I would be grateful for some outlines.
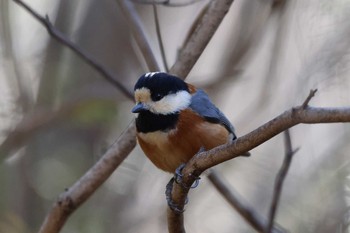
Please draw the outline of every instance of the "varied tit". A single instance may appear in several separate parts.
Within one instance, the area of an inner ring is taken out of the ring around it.
[[[137,137],[139,144],[146,155],[157,167],[165,171],[173,173],[182,164],[187,162],[197,153],[202,149],[208,150],[236,139],[233,127],[228,119],[224,115],[211,101],[206,93],[202,90],[198,89],[175,76],[161,72],[153,72],[142,75],[135,85],[134,90],[136,105],[131,111],[136,114],[136,121]]]

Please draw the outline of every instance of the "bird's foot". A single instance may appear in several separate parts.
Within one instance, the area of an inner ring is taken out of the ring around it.
[[[181,164],[175,171],[174,177],[174,181],[178,184],[187,189],[192,188],[196,188],[199,184],[200,177],[195,177],[195,180],[193,184],[189,187],[183,183],[183,178],[182,171],[186,164]]]

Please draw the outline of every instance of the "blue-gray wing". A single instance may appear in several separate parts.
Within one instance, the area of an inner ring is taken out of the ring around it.
[[[210,122],[220,124],[224,126],[229,132],[233,134],[233,139],[237,139],[234,133],[234,128],[230,122],[225,116],[211,101],[208,96],[203,90],[199,89],[197,89],[197,91],[192,97],[191,101],[190,108]]]

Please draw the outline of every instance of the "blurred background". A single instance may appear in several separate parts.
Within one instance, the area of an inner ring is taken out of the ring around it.
[[[11,0],[0,0],[0,232],[9,233],[37,232],[51,206],[59,194],[69,187],[91,167],[134,117],[130,110],[134,104],[75,54],[51,38],[43,26]],[[303,102],[311,89],[317,88],[318,92],[310,105],[324,107],[350,106],[350,58],[349,54],[350,36],[350,0],[249,0],[236,0],[215,35],[189,75],[187,81],[205,89],[214,101],[234,124],[238,135],[244,135],[286,110]],[[295,155],[284,185],[276,221],[291,232],[349,232],[350,214],[350,128],[349,124],[324,124],[320,125],[299,125],[291,129],[292,145],[301,149]],[[165,186],[171,175],[158,170],[146,158],[138,146],[96,193],[71,216],[61,231],[65,233],[82,232],[86,233],[107,232],[137,233],[142,232],[166,232],[166,203],[164,194]],[[140,75],[149,71],[131,32],[129,25],[117,0],[94,1],[90,0],[30,0],[26,2],[42,15],[47,14],[54,26],[108,68],[130,91]],[[218,170],[239,194],[262,216],[267,216],[275,178],[284,156],[283,136],[279,135],[251,151],[251,158],[238,158],[218,166]],[[255,232],[226,202],[204,176],[198,188],[191,190],[184,221],[188,232]],[[203,0],[180,7],[157,6],[167,63],[172,67],[194,21],[208,1]],[[135,7],[142,20],[143,26],[158,62],[163,67],[156,32],[152,5],[135,3]],[[174,1],[182,3],[190,2],[184,0]]]

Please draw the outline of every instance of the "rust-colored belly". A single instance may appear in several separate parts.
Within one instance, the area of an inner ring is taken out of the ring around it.
[[[174,173],[175,169],[183,163],[187,163],[200,149],[202,146],[206,151],[220,145],[227,143],[229,139],[229,133],[226,128],[219,124],[210,123],[204,120],[198,115],[190,110],[184,110],[180,115],[178,124],[176,129],[167,132],[157,131],[149,133],[138,133],[137,136],[139,144],[146,155],[157,167],[165,171]]]

